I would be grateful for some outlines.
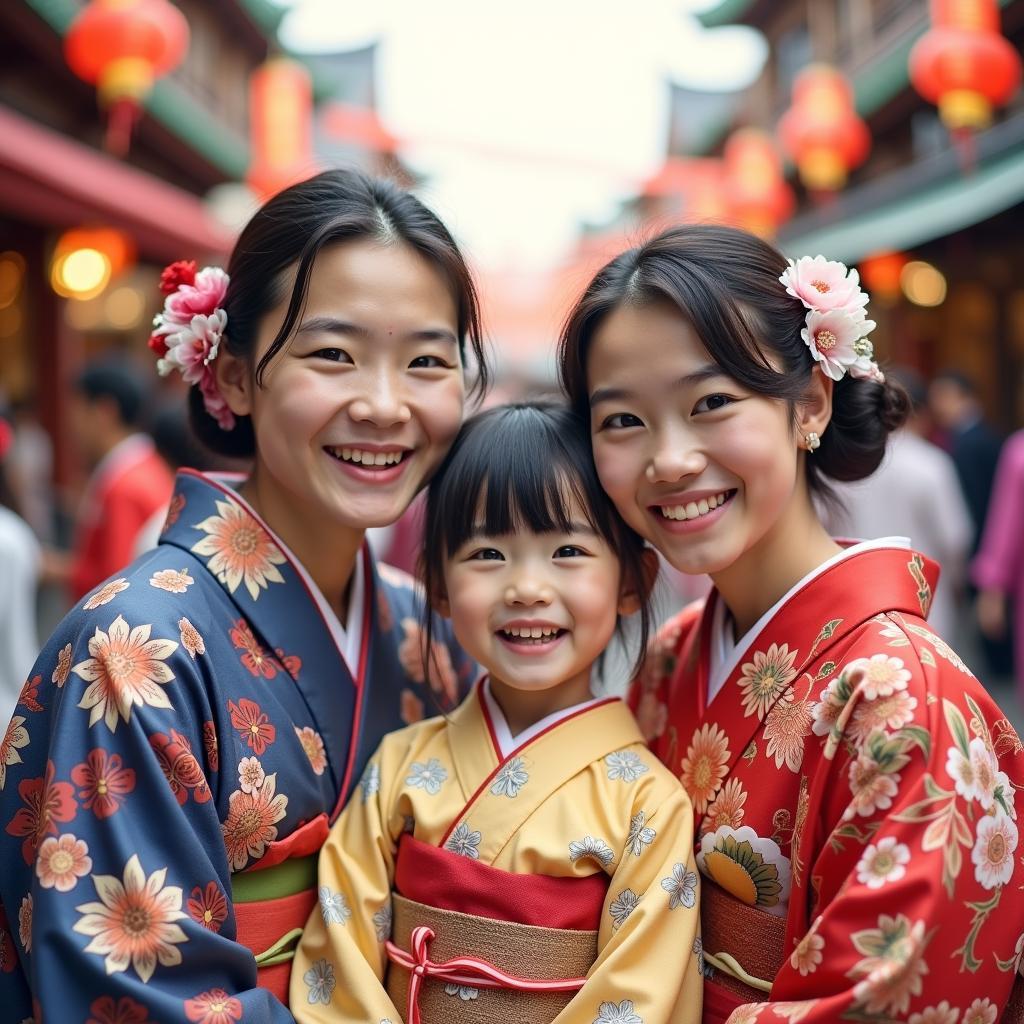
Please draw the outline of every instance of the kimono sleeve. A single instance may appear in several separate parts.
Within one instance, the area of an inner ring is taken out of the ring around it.
[[[598,956],[585,984],[555,1019],[554,1024],[700,1024],[703,980],[700,971],[702,956],[699,934],[699,882],[693,856],[693,811],[685,791],[665,772],[663,786],[637,788],[624,847],[612,874],[600,926]]]
[[[807,869],[816,889],[809,928],[799,937],[773,984],[771,1002],[734,1011],[733,1022],[780,1019],[815,1024],[843,1020],[996,1021],[1006,1004],[1024,943],[1024,865],[1020,858],[1013,788],[1024,782],[1024,765],[1019,740],[956,655],[938,638],[916,625],[913,642],[899,627],[887,627],[865,657],[851,661],[825,694],[823,703],[843,689],[849,696],[825,744],[826,757],[812,785],[807,820],[834,822],[831,832],[821,837]]]
[[[287,1022],[292,1018],[279,1002],[256,985],[256,965],[250,950],[234,941],[235,921],[230,898],[230,875],[204,742],[204,725],[211,723],[206,670],[184,650],[174,616],[157,604],[108,606],[105,600],[69,615],[37,660],[17,708],[0,759],[0,901],[10,930],[0,937],[0,998],[4,1019],[67,1022],[119,1020],[173,1024],[197,1021],[209,1006],[220,1003],[248,1022]],[[103,590],[116,595],[121,579]]]
[[[297,949],[291,977],[290,1004],[298,1024],[346,1021],[373,1024],[385,1019],[400,1022],[403,1018],[387,995],[383,984],[387,963],[382,946],[391,933],[391,896],[395,865],[396,843],[389,831],[381,793],[388,790],[387,780],[397,771],[398,760],[388,757],[390,742],[386,740],[366,765],[361,782],[334,826],[320,854],[318,872],[319,906],[312,911]]]

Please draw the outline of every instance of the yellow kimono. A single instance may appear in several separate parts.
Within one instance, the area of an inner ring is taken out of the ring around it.
[[[521,1019],[573,1024],[698,1024],[701,1016],[702,961],[698,914],[698,878],[693,859],[693,808],[677,780],[650,754],[626,705],[616,698],[582,704],[502,754],[500,713],[490,702],[483,682],[450,717],[426,720],[386,737],[368,764],[358,791],[334,826],[319,859],[319,906],[306,925],[292,974],[290,1007],[298,1022],[380,1022]],[[514,983],[492,983],[495,974]]]

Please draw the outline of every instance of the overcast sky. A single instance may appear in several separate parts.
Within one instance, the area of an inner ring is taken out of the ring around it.
[[[571,245],[581,220],[602,220],[658,166],[664,154],[668,80],[697,89],[739,89],[749,84],[761,68],[765,49],[760,36],[741,28],[703,30],[691,12],[716,5],[717,0],[519,0],[514,6],[470,0],[374,0],[365,4],[332,0],[292,0],[280,34],[285,45],[298,52],[325,52],[357,48],[378,41],[377,91],[379,112],[386,126],[402,140],[402,158],[431,178],[422,195],[446,220],[479,264],[488,269],[541,270],[558,262]]]

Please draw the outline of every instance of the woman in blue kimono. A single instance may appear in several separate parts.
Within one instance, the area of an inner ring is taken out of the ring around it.
[[[315,900],[316,853],[382,735],[421,716],[429,700],[451,705],[471,680],[472,665],[441,634],[425,672],[417,594],[407,578],[372,562],[364,531],[397,520],[445,453],[462,420],[470,348],[479,390],[487,380],[476,295],[467,266],[445,226],[413,196],[354,172],[330,171],[281,193],[256,213],[237,242],[227,271],[174,263],[161,278],[166,302],[151,341],[162,374],[178,369],[189,383],[193,425],[215,452],[252,459],[249,477],[228,480],[186,470],[180,473],[160,544],[88,596],[62,622],[34,665],[0,745],[0,1000],[3,1020],[92,1024],[225,1024],[292,1020],[284,1004],[293,943]]]

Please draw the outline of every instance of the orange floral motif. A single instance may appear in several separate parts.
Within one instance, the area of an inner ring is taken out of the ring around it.
[[[261,676],[267,679],[275,678],[277,671],[277,666],[272,659],[268,657],[245,620],[240,618],[234,624],[230,631],[230,637],[236,649],[245,651],[241,658],[241,662],[253,676]]]
[[[277,567],[286,562],[285,556],[255,519],[235,502],[216,500],[217,513],[196,524],[196,528],[209,534],[191,547],[192,552],[209,557],[208,568],[233,594],[242,583],[253,600],[257,600],[262,590],[267,589],[270,583],[283,583],[284,579]]]
[[[756,713],[759,719],[763,719],[767,711],[797,675],[793,666],[798,651],[790,651],[787,644],[778,645],[773,643],[766,652],[755,651],[752,661],[744,664],[737,682],[743,694],[744,710],[746,717]]]
[[[172,705],[162,687],[173,680],[175,676],[165,661],[179,646],[172,640],[150,639],[152,626],[148,623],[131,628],[120,614],[106,632],[98,627],[88,644],[90,658],[74,666],[71,671],[90,684],[77,707],[90,710],[89,726],[102,720],[111,732],[115,732],[120,718],[126,723],[130,720],[132,707],[145,705],[172,710]]]
[[[182,891],[178,886],[164,886],[167,868],[160,868],[147,877],[142,868],[138,855],[133,855],[125,865],[123,880],[115,876],[93,875],[99,901],[82,904],[76,908],[82,916],[74,926],[75,932],[92,937],[84,952],[102,955],[107,974],[122,972],[132,965],[142,982],[148,982],[158,963],[166,967],[176,966],[183,960],[178,945],[187,941],[187,936],[175,922],[187,916],[181,911]]]
[[[728,779],[710,805],[701,824],[701,832],[715,832],[719,827],[726,826],[736,830],[742,825],[744,814],[744,804],[748,796],[738,778],[733,777]]]
[[[195,803],[205,803],[211,799],[211,794],[207,781],[199,764],[189,747],[187,740],[175,730],[171,730],[171,734],[155,733],[148,738],[158,762],[179,805],[184,805],[191,791]]]
[[[18,791],[24,806],[18,810],[6,828],[7,833],[13,836],[23,836],[22,853],[26,864],[32,865],[37,849],[44,836],[57,834],[57,824],[72,821],[77,813],[73,787],[69,783],[55,781],[55,768],[53,762],[48,760],[44,776],[20,781]]]
[[[767,742],[766,756],[774,757],[777,769],[785,765],[790,771],[798,772],[803,760],[804,740],[811,730],[812,720],[812,704],[808,701],[798,700],[793,692],[788,692],[771,707],[765,719],[764,728],[764,737]]]
[[[310,727],[300,729],[296,727],[295,731],[301,745],[309,760],[315,774],[322,775],[327,765],[324,743],[319,733]]]
[[[694,803],[696,812],[703,814],[722,784],[729,760],[728,735],[714,723],[706,723],[695,732],[681,765],[680,780]]]
[[[73,889],[79,880],[91,871],[92,861],[88,854],[88,846],[86,842],[69,833],[56,838],[48,837],[40,846],[36,863],[36,873],[43,888],[54,888],[60,892],[67,892]]]
[[[152,587],[176,594],[183,594],[195,582],[187,569],[178,570],[164,569],[155,572],[148,582]]]
[[[194,887],[187,903],[189,915],[203,927],[215,933],[220,931],[221,926],[227,917],[228,909],[226,897],[217,883],[211,880],[204,888],[198,886]]]
[[[107,583],[87,599],[83,606],[84,610],[93,610],[110,602],[120,593],[128,589],[130,584],[126,578],[119,578]]]
[[[454,705],[458,696],[458,680],[452,664],[449,650],[445,645],[436,641],[431,642],[429,659],[427,654],[425,632],[413,618],[404,618],[401,623],[405,636],[399,647],[399,659],[409,678],[415,682],[428,681],[432,690],[443,695],[449,705]]]
[[[68,643],[61,651],[58,656],[58,662],[51,677],[51,681],[59,688],[62,688],[66,682],[71,670],[72,650],[72,644]]]
[[[78,764],[71,772],[71,779],[82,788],[78,793],[83,809],[90,810],[100,819],[108,818],[117,811],[127,794],[135,789],[135,770],[122,767],[121,755],[111,754],[100,748],[94,748],[87,756],[86,761]]]
[[[241,1002],[221,989],[212,989],[185,1001],[184,1006],[188,1020],[197,1024],[232,1024],[242,1019],[243,1008]]]
[[[186,498],[181,494],[175,494],[172,499],[169,506],[168,513],[161,532],[164,532],[178,522],[180,516],[186,505]]]
[[[221,826],[229,861],[233,869],[240,870],[251,860],[259,859],[263,854],[267,844],[275,840],[278,833],[276,823],[285,817],[288,799],[284,794],[276,794],[276,774],[269,774],[259,788],[249,793],[237,790],[230,795],[228,818]]]
[[[287,655],[282,648],[275,648],[275,653],[284,668],[293,679],[297,680],[302,666],[302,659],[297,655]]]
[[[276,737],[276,728],[269,720],[269,716],[254,702],[242,697],[237,705],[231,699],[227,702],[232,724],[256,755],[262,755],[269,744],[273,743]]]
[[[206,653],[205,642],[202,636],[187,617],[182,617],[178,622],[181,644],[193,660],[199,655]]]
[[[90,1007],[91,1016],[85,1024],[154,1024],[150,1021],[147,1008],[129,997],[122,997],[116,1001],[113,996],[102,996],[95,1000]]]
[[[3,739],[0,743],[0,792],[4,789],[6,782],[7,768],[16,764],[22,763],[22,758],[18,751],[28,745],[30,741],[29,732],[23,727],[26,720],[23,716],[14,715],[8,725]]]
[[[43,706],[38,700],[39,687],[42,681],[42,675],[37,675],[26,681],[21,690],[17,704],[30,711],[38,713],[44,710]]]
[[[208,766],[211,771],[219,771],[219,748],[215,725],[212,720],[208,720],[203,723],[203,744]]]

